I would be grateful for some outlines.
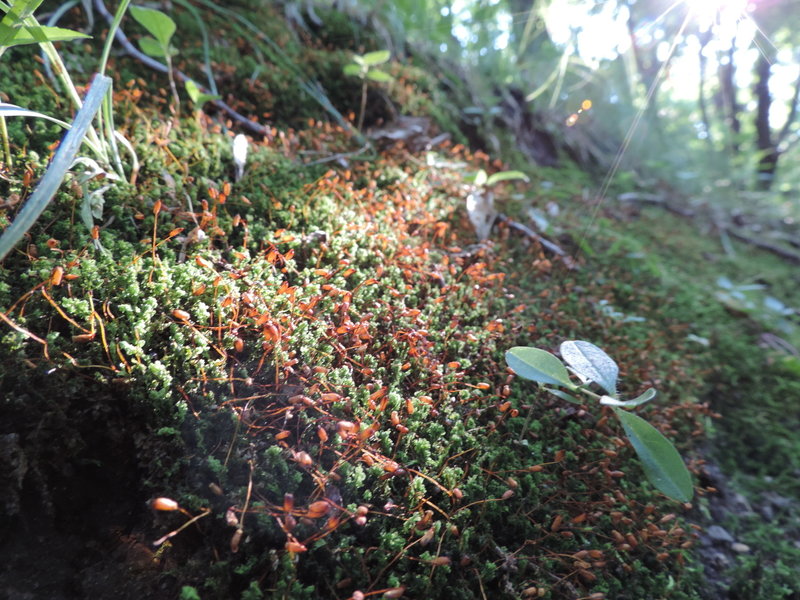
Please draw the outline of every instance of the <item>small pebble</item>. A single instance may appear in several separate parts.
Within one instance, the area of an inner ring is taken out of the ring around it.
[[[709,537],[713,542],[718,543],[733,543],[735,541],[728,531],[722,527],[718,525],[712,525],[707,529],[707,533]]]
[[[743,554],[750,552],[750,547],[744,543],[736,542],[731,545],[731,550],[737,553]]]

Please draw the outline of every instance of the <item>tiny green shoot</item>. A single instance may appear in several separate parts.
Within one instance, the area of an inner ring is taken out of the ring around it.
[[[353,63],[348,64],[342,69],[345,75],[358,77],[362,81],[361,100],[357,129],[360,131],[363,126],[363,121],[366,108],[367,90],[367,84],[368,80],[380,83],[389,83],[394,80],[389,74],[375,67],[385,63],[390,59],[391,55],[390,51],[386,50],[381,50],[353,56]]]
[[[130,13],[138,23],[147,30],[150,36],[142,37],[139,41],[140,50],[149,56],[156,58],[164,58],[167,65],[169,80],[174,102],[175,110],[178,110],[180,100],[178,94],[173,71],[172,57],[179,53],[171,44],[171,40],[176,30],[176,25],[172,18],[161,11],[132,5],[130,9]]]

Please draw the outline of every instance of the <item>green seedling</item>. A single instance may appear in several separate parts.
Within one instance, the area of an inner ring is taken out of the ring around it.
[[[156,58],[162,58],[166,61],[170,86],[172,92],[176,110],[179,105],[179,99],[173,71],[172,57],[178,53],[177,49],[171,46],[171,40],[176,30],[176,25],[172,18],[159,10],[130,5],[130,13],[138,23],[144,27],[151,35],[143,37],[139,40],[140,49],[149,56]]]
[[[375,67],[385,63],[390,59],[391,53],[387,50],[371,52],[362,55],[353,55],[354,62],[346,65],[343,70],[345,75],[358,77],[362,82],[362,88],[360,110],[357,127],[359,131],[362,129],[364,116],[366,107],[367,91],[367,84],[369,80],[381,83],[389,83],[394,80],[389,74]]]
[[[203,92],[196,82],[188,78],[185,83],[185,87],[188,94],[193,103],[195,104],[198,109],[207,102],[219,99],[221,97],[217,94],[210,94]]]
[[[657,392],[651,388],[633,400],[620,400],[616,390],[619,367],[602,349],[586,341],[564,341],[559,348],[564,362],[546,350],[530,347],[515,347],[506,352],[506,363],[518,376],[537,382],[547,391],[566,401],[583,404],[576,396],[582,394],[604,405],[610,406],[621,423],[628,438],[641,461],[646,476],[657,489],[669,497],[682,502],[688,502],[693,496],[691,477],[680,455],[672,443],[655,428],[640,417],[623,409],[639,406],[653,399]],[[598,385],[605,393],[599,394],[587,389],[590,384]],[[570,371],[581,380],[580,384],[572,383]]]
[[[504,181],[517,180],[529,181],[528,175],[518,170],[500,171],[488,176],[485,170],[480,169],[473,175],[465,177],[465,180],[472,181],[475,186],[479,188],[490,188],[499,183]]]
[[[488,176],[485,170],[481,169],[475,173],[464,178],[473,184],[467,197],[466,204],[468,215],[480,241],[485,240],[489,235],[498,213],[494,205],[494,193],[491,188],[502,181],[519,180],[528,181],[528,177],[521,171],[501,171]]]

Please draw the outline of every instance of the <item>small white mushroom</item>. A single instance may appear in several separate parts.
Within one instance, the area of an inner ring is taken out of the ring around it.
[[[236,175],[235,180],[239,181],[243,175],[248,151],[248,141],[244,134],[239,134],[234,137],[232,146],[233,148],[233,157],[236,170]]]

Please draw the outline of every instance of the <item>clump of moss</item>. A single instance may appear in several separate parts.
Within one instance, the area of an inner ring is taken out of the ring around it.
[[[616,598],[695,597],[693,567],[683,568],[694,537],[678,508],[641,483],[632,453],[598,407],[572,407],[546,397],[506,373],[502,352],[518,343],[553,346],[565,338],[585,337],[607,348],[629,372],[627,379],[645,385],[665,377],[682,381],[657,385],[676,406],[652,409],[654,420],[668,434],[700,430],[708,409],[680,399],[681,387],[697,380],[689,356],[678,349],[685,331],[678,322],[663,335],[646,323],[620,330],[599,303],[627,300],[655,320],[660,296],[641,291],[639,280],[607,266],[603,273],[572,272],[501,226],[498,243],[475,246],[462,208],[464,172],[394,149],[366,161],[306,166],[300,160],[313,152],[331,155],[351,146],[342,128],[314,119],[287,75],[269,74],[271,85],[242,93],[242,103],[254,112],[269,110],[268,92],[288,113],[280,119],[304,130],[275,129],[273,139],[253,145],[246,177],[231,185],[228,137],[205,120],[173,120],[171,129],[137,112],[159,104],[154,94],[135,103],[136,84],[125,89],[130,111],[119,123],[134,138],[143,163],[137,188],[120,184],[107,198],[99,252],[74,216],[81,201],[74,188],[62,192],[0,275],[1,308],[14,325],[4,331],[3,375],[14,395],[3,407],[19,436],[21,449],[40,470],[37,488],[43,505],[66,483],[69,464],[89,461],[103,471],[126,467],[126,491],[141,507],[149,496],[173,496],[187,513],[209,515],[170,539],[157,555],[172,575],[164,584],[185,597],[317,597],[402,588],[409,597],[465,598],[530,596],[564,598],[596,593]],[[187,522],[184,511],[155,517],[140,514],[139,535],[148,542]],[[453,149],[443,158],[489,168],[488,156]],[[404,90],[402,100],[427,111],[429,88]],[[259,63],[254,57],[230,69],[232,84]],[[327,74],[339,77],[341,54],[328,55]],[[303,62],[320,50],[291,49]]]

